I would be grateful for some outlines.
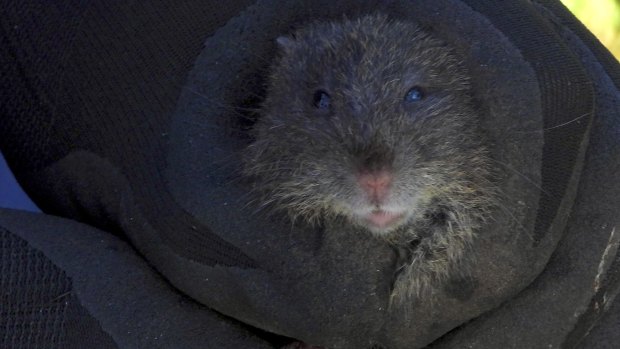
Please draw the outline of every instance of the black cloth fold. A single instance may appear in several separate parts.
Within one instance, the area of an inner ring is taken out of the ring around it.
[[[45,213],[79,221],[91,227],[56,218],[1,211],[4,266],[46,259],[68,282],[59,293],[75,304],[75,319],[91,319],[88,331],[119,347],[165,347],[192,347],[204,339],[206,347],[277,347],[292,338],[329,348],[514,347],[578,346],[610,307],[618,289],[617,233],[620,189],[614,178],[620,171],[619,64],[558,1],[490,1],[475,0],[357,1],[202,1],[142,3],[65,1],[62,5],[36,0],[18,1],[2,0],[0,20],[0,148],[21,185]],[[239,169],[239,154],[248,143],[243,111],[259,105],[269,63],[275,52],[275,38],[309,21],[375,13],[417,22],[431,29],[464,57],[483,116],[481,124],[493,143],[492,156],[498,165],[498,183],[504,197],[493,218],[482,228],[472,249],[476,261],[471,280],[457,280],[407,309],[388,306],[395,251],[376,239],[361,239],[353,228],[337,224],[314,228],[252,213],[256,210],[244,200],[249,188],[234,177]],[[91,256],[107,257],[108,264],[93,264],[81,250],[71,262],[71,248],[85,248]],[[16,248],[34,252],[20,262],[7,252]],[[94,278],[89,287],[76,285],[76,280]],[[49,329],[73,338],[81,332]],[[183,300],[180,308],[164,305],[172,299]],[[105,276],[120,289],[102,287]],[[188,324],[195,322],[199,333],[194,337]],[[123,250],[106,249],[101,239]],[[2,307],[21,302],[7,297]],[[14,285],[13,273],[1,280]],[[115,304],[118,297],[136,300]],[[147,274],[151,284],[139,280]],[[99,311],[112,301],[113,308]]]

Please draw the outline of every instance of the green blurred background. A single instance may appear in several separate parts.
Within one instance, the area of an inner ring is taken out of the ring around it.
[[[620,0],[562,0],[562,3],[578,17],[589,29],[614,55],[618,59],[620,59]]]

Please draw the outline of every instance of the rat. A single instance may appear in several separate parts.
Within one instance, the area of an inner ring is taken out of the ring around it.
[[[285,211],[292,220],[315,224],[328,220],[341,220],[359,230],[361,238],[377,238],[391,245],[397,254],[392,299],[401,304],[413,302],[455,276],[467,274],[467,255],[477,231],[488,217],[496,195],[488,143],[480,126],[481,113],[475,107],[468,71],[453,49],[429,31],[412,22],[392,19],[380,13],[349,20],[314,22],[276,40],[279,50],[268,79],[265,98],[252,130],[253,142],[245,149],[242,162],[244,175],[252,178],[253,187],[262,205]]]

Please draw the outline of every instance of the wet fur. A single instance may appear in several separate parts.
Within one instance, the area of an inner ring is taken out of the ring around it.
[[[246,150],[244,156],[244,175],[251,177],[263,205],[285,210],[292,218],[310,223],[343,218],[361,228],[360,237],[373,235],[393,245],[398,255],[392,301],[412,301],[457,274],[467,274],[467,252],[495,199],[491,164],[483,135],[479,129],[479,117],[472,104],[469,79],[457,56],[442,42],[412,23],[395,21],[379,15],[337,22],[315,23],[295,32],[292,37],[279,39],[281,46],[280,54],[273,66],[261,115],[253,130],[255,140]],[[355,180],[355,173],[361,168],[372,169],[389,167],[395,178],[392,186],[393,202],[410,210],[410,219],[394,231],[376,233],[351,213],[367,204]],[[316,109],[311,100],[317,88],[328,91],[331,96],[331,109],[327,112]],[[426,97],[413,104],[403,103],[404,95],[413,86],[423,87]]]

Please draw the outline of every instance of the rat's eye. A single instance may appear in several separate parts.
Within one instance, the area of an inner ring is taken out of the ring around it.
[[[321,110],[325,110],[329,109],[330,105],[330,101],[331,99],[328,93],[322,90],[316,90],[313,96],[313,104],[316,108]]]
[[[424,98],[424,94],[423,90],[419,87],[418,86],[414,86],[405,94],[404,99],[405,102],[416,102],[421,100]]]

